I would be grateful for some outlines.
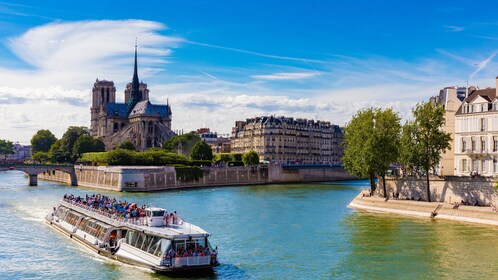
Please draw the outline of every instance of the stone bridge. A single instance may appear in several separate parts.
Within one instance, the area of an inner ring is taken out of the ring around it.
[[[73,165],[67,165],[45,164],[22,164],[14,163],[10,164],[8,163],[0,164],[0,171],[11,170],[17,170],[22,171],[28,175],[28,182],[29,186],[37,186],[38,174],[45,172],[55,172],[56,170],[70,174],[71,182],[71,186],[77,186],[77,179],[75,171]]]

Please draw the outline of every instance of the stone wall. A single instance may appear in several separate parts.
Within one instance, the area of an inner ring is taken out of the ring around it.
[[[347,173],[341,168],[330,168],[304,169],[286,170],[279,166],[259,167],[203,167],[203,177],[198,180],[190,181],[185,181],[177,180],[176,175],[175,168],[167,166],[163,167],[117,166],[113,167],[103,166],[99,167],[89,166],[80,167],[76,165],[75,170],[79,187],[82,186],[119,191],[156,191],[172,189],[218,186],[249,185],[276,183],[289,183],[310,182],[344,180],[349,180],[356,179]],[[70,183],[70,178],[68,174],[58,171],[38,175],[40,179],[66,183]]]
[[[430,177],[431,201],[435,201],[452,203],[456,202],[467,201],[473,203],[478,201],[480,205],[489,205],[491,204],[498,205],[498,192],[496,179],[480,177],[475,178],[448,176],[446,177]],[[386,188],[391,197],[393,193],[399,193],[401,199],[412,198],[416,200],[419,198],[426,200],[427,196],[426,185],[426,178],[407,177],[405,178],[386,178]],[[383,195],[382,180],[379,178],[377,189],[378,195]]]

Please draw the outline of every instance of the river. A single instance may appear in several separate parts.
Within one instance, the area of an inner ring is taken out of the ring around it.
[[[85,248],[47,226],[42,219],[65,193],[84,195],[98,192],[114,196],[119,199],[166,208],[170,211],[175,210],[187,221],[200,226],[212,234],[210,241],[213,246],[218,245],[220,265],[207,279],[436,279],[498,279],[498,228],[447,221],[363,213],[345,207],[361,189],[368,187],[367,181],[331,183],[229,187],[150,193],[114,193],[83,188],[76,188],[56,183],[39,181],[39,187],[27,187],[27,178],[19,171],[0,172],[0,279],[168,279],[167,276],[159,275],[117,262],[108,260]]]

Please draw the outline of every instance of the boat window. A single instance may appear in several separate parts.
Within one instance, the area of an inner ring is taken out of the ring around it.
[[[86,228],[90,219],[89,217],[85,217],[80,223],[78,227],[78,229],[83,230]]]
[[[167,252],[171,247],[171,241],[166,239],[162,239],[159,244],[158,247],[154,253],[154,255],[159,256],[161,256],[161,254]]]
[[[109,228],[104,226],[102,226],[102,228],[98,237],[101,240],[103,240],[105,236],[108,231]]]
[[[126,243],[130,245],[134,246],[136,242],[138,237],[138,233],[135,231],[129,230],[126,234]]]
[[[67,208],[63,207],[59,207],[55,215],[55,216],[59,218],[63,218],[66,214],[68,210]]]
[[[160,211],[152,211],[152,216],[155,217],[162,217],[164,216],[164,212],[166,211],[158,210]]]
[[[145,234],[141,233],[140,232],[137,239],[137,243],[134,246],[138,248],[142,248],[141,247],[143,243]]]
[[[145,242],[144,240],[143,244],[140,249],[147,252],[149,247],[151,246],[151,243],[154,237],[155,236],[146,235],[145,238]]]
[[[147,251],[148,253],[153,254],[154,254],[155,250],[156,250],[160,243],[160,239],[158,237],[154,237]]]

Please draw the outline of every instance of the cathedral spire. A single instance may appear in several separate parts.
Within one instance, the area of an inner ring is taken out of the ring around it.
[[[129,101],[128,102],[128,114],[129,114],[136,104],[142,100],[142,95],[139,88],[138,68],[137,65],[137,41],[136,39],[135,46],[135,53],[134,68],[134,72],[132,82],[132,88]]]
[[[132,79],[133,88],[135,91],[135,86],[138,91],[139,83],[138,75],[137,62],[137,41],[136,39],[135,48],[135,53],[134,68],[133,81]]]

